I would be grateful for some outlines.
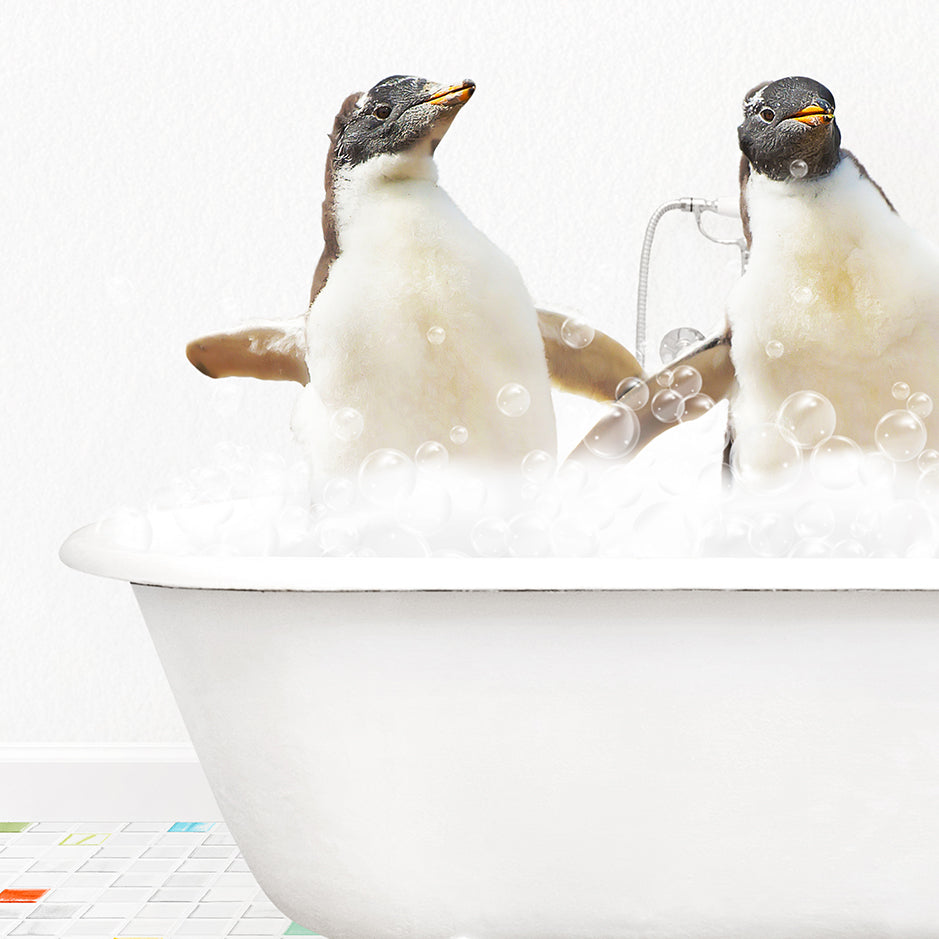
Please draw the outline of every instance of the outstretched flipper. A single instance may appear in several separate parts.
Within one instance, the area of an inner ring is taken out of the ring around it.
[[[660,374],[673,371],[680,366],[690,366],[700,374],[702,381],[700,393],[709,396],[715,403],[731,395],[735,380],[735,373],[730,353],[731,335],[729,328],[722,333],[701,342],[681,357],[627,392],[619,399],[621,403],[632,408],[639,421],[638,441],[620,460],[630,460],[655,438],[674,425],[658,419],[652,412],[652,399],[663,386],[657,381]],[[603,418],[567,458],[588,465],[610,465],[617,460],[598,456],[597,453],[614,453],[623,433],[620,421]]]
[[[625,378],[645,376],[642,368],[634,356],[624,347],[601,331],[595,331],[593,339],[583,348],[575,348],[563,340],[562,328],[568,317],[560,314],[539,309],[537,312],[551,383],[560,390],[605,402],[615,400],[618,386]]]
[[[295,381],[304,385],[309,382],[309,373],[305,358],[304,318],[280,323],[262,323],[236,331],[215,334],[194,340],[187,345],[187,358],[198,370],[212,378],[237,376],[271,380]]]
[[[187,347],[187,358],[198,370],[212,378],[237,376],[271,380],[291,380],[305,385],[310,381],[305,356],[305,317],[287,322],[265,322],[235,331],[214,334],[191,341]],[[561,314],[538,310],[539,324],[552,383],[562,390],[602,401],[612,401],[616,396],[617,386],[627,377],[643,377],[642,368],[630,352],[610,337],[598,331],[585,348],[573,348],[563,340],[561,330],[566,318]]]

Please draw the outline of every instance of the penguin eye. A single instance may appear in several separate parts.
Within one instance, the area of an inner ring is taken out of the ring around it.
[[[380,105],[375,109],[374,113],[379,119],[383,120],[389,117],[392,111],[391,107],[387,105]]]
[[[767,123],[771,123],[775,117],[775,112],[769,108],[765,108],[760,111],[760,117]]]

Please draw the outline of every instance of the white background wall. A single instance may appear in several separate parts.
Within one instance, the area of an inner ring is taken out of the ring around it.
[[[119,504],[140,504],[169,479],[209,461],[215,444],[228,439],[257,448],[284,448],[295,385],[238,383],[242,406],[235,418],[220,404],[219,389],[189,366],[182,351],[190,338],[255,317],[287,317],[303,311],[320,246],[319,211],[327,133],[342,97],[395,72],[453,81],[472,76],[479,88],[437,153],[442,183],[480,228],[514,257],[537,301],[572,306],[631,346],[638,253],[646,221],[657,204],[675,196],[735,193],[740,98],[754,83],[788,74],[810,74],[833,88],[844,138],[910,222],[939,237],[934,13],[928,2],[799,2],[510,2],[506,0],[225,3],[7,0],[0,6],[0,311],[2,570],[0,585],[0,742],[185,742],[186,736],[127,585],[80,576],[58,563],[57,546],[70,531]],[[671,215],[660,225],[650,293],[650,334],[680,325],[713,326],[738,264],[735,252],[701,241],[688,217]],[[580,410],[565,418],[576,429]]]

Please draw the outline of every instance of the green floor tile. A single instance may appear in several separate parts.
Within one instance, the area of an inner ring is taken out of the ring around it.
[[[21,832],[27,829],[32,822],[0,822],[0,833],[10,833]]]
[[[293,922],[283,935],[286,936],[313,936],[318,935],[311,930]]]

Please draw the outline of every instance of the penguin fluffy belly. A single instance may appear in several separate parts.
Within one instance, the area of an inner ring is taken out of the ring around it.
[[[436,168],[428,151],[380,155],[338,174],[334,184],[339,252],[307,316],[306,341],[310,386],[298,402],[293,421],[294,430],[309,449],[319,475],[353,472],[365,456],[378,448],[392,447],[412,456],[421,443],[432,440],[443,443],[456,461],[471,460],[515,467],[533,449],[556,451],[556,432],[545,353],[534,307],[515,265],[471,223],[436,182]],[[342,408],[353,408],[363,416],[363,432],[352,441],[338,441],[328,418]],[[505,415],[498,406],[499,390],[511,384],[523,386],[531,402],[519,416]],[[453,427],[464,427],[468,435],[464,443],[450,442]]]
[[[902,405],[890,391],[897,381],[907,382],[914,391],[936,392],[939,369],[939,251],[910,229],[893,210],[849,155],[829,174],[813,181],[777,181],[752,173],[747,184],[747,204],[754,238],[747,271],[730,298],[728,311],[733,335],[732,354],[739,387],[732,406],[736,431],[756,423],[772,421],[782,402],[795,391],[814,390],[829,398],[837,414],[836,432],[864,446],[873,446],[875,425],[884,414]]]
[[[850,152],[841,149],[831,91],[810,78],[786,78],[754,89],[744,102],[744,120],[739,129],[741,151],[741,207],[751,251],[748,268],[728,299],[728,314],[732,335],[731,351],[738,387],[730,405],[735,432],[740,435],[753,425],[774,420],[781,404],[793,393],[809,390],[823,394],[836,409],[836,434],[850,438],[863,447],[874,446],[877,422],[888,412],[904,406],[891,392],[897,381],[935,397],[939,392],[939,250],[901,220],[884,194]],[[925,422],[934,446],[939,432],[934,415]]]

